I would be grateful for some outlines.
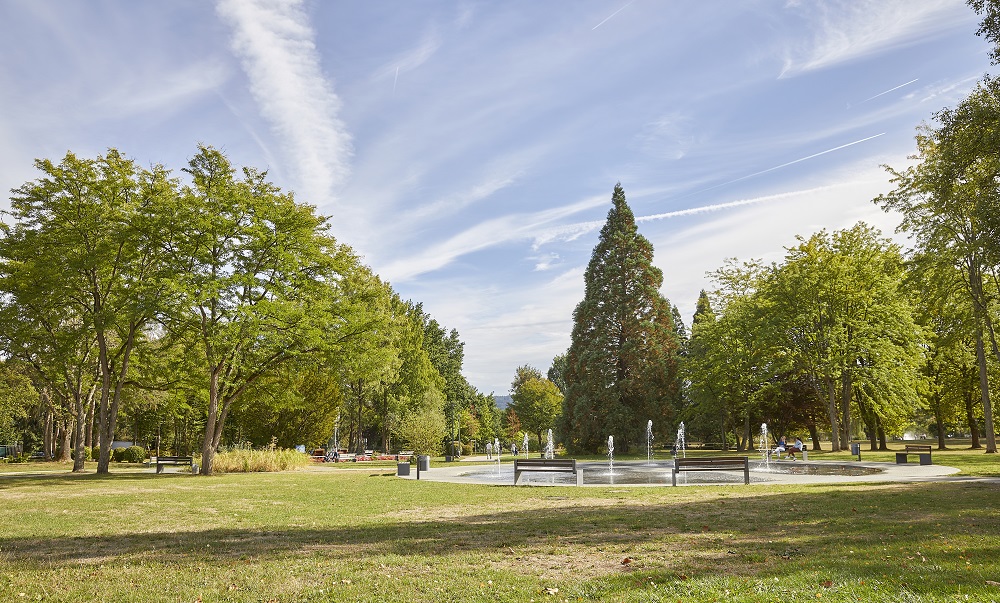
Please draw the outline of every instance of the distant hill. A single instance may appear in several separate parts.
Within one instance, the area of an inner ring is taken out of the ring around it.
[[[498,395],[494,395],[495,402],[498,409],[506,409],[508,405],[512,404],[513,401],[511,396],[507,395],[502,396]]]

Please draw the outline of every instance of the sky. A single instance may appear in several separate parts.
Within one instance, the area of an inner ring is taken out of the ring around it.
[[[58,0],[0,0],[0,189],[7,191],[37,177],[35,158],[59,159],[68,151],[91,158],[113,147],[145,165],[162,164],[179,173],[201,142],[222,149],[234,164],[266,169],[274,182],[331,218],[332,232],[401,295],[416,302],[465,342],[464,374],[481,393],[507,394],[517,366],[528,364],[544,371],[570,344],[573,310],[583,297],[583,273],[619,182],[665,277],[661,291],[690,323],[699,291],[714,286],[708,275],[730,258],[779,261],[798,236],[842,229],[864,221],[893,236],[898,217],[883,213],[871,200],[892,187],[883,165],[904,167],[915,148],[915,129],[941,109],[956,105],[990,69],[987,43],[975,35],[979,18],[960,0],[674,0],[472,1]]]

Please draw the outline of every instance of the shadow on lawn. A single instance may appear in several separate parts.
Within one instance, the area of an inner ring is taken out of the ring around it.
[[[690,553],[724,546],[722,555],[772,549],[810,547],[803,555],[823,554],[823,542],[850,543],[862,552],[889,543],[895,548],[918,547],[942,535],[978,548],[980,558],[1000,558],[996,538],[984,539],[983,534],[1000,534],[1000,516],[996,513],[994,485],[968,484],[911,484],[787,494],[734,495],[706,489],[704,500],[671,500],[669,488],[653,500],[622,501],[567,498],[563,507],[561,497],[550,497],[541,508],[487,512],[480,507],[475,514],[428,519],[421,509],[402,510],[391,515],[358,519],[359,525],[320,528],[296,527],[245,529],[230,527],[185,532],[183,525],[164,526],[151,517],[150,532],[118,535],[46,538],[0,538],[0,549],[11,559],[38,566],[100,562],[113,558],[148,558],[160,563],[224,560],[312,552],[334,558],[361,560],[372,555],[415,555],[434,556],[503,550],[566,547],[578,552],[606,547],[625,549],[659,541],[665,548],[679,542]],[[109,479],[145,481],[157,476],[117,475]],[[176,527],[176,532],[156,531]]]
[[[168,479],[168,474],[155,474],[151,468],[148,473],[137,470],[107,474],[98,474],[93,471],[81,473],[74,473],[70,471],[63,473],[14,473],[0,474],[0,491],[19,488],[38,484],[40,479],[44,479],[46,483],[67,484],[84,482],[90,484],[106,482],[118,484],[122,483]]]

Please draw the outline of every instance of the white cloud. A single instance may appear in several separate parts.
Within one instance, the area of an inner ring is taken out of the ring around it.
[[[350,136],[337,116],[341,103],[322,71],[313,32],[300,0],[278,3],[261,0],[219,0],[217,12],[233,29],[232,45],[250,79],[251,91],[263,114],[281,138],[288,151],[287,163],[294,166],[306,201],[316,204],[324,202],[348,175],[351,150]]]
[[[948,0],[923,0],[917,3],[910,0],[830,0],[823,2],[797,3],[786,8],[803,13],[807,32],[813,32],[810,38],[800,42],[797,47],[786,49],[785,64],[780,77],[788,77],[833,66],[894,48],[904,47],[922,41],[932,35],[939,35],[948,27],[969,20],[972,14],[963,4]]]
[[[389,78],[394,79],[398,76],[419,67],[428,61],[441,47],[442,41],[439,35],[433,30],[424,35],[420,42],[416,46],[401,53],[381,67],[373,77],[378,80]]]
[[[535,271],[547,271],[552,269],[552,268],[560,263],[560,256],[556,253],[549,253],[532,257],[531,259],[535,261]]]
[[[422,252],[392,262],[380,269],[380,273],[392,282],[405,281],[419,275],[442,268],[461,256],[510,241],[536,238],[541,229],[548,228],[548,224],[581,211],[606,203],[606,198],[601,196],[529,214],[512,214],[483,221],[441,242],[426,248]]]
[[[161,114],[175,112],[181,110],[184,104],[208,92],[214,91],[224,84],[230,75],[229,70],[222,62],[212,59],[206,59],[173,71],[157,71],[144,78],[132,78],[124,80],[121,85],[112,89],[107,95],[97,98],[92,104],[96,111],[112,116],[117,120],[133,114]]]

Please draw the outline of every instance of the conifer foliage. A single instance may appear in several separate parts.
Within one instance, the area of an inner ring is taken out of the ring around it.
[[[647,420],[661,426],[669,425],[675,400],[680,391],[677,367],[678,346],[669,303],[659,291],[663,281],[662,271],[652,265],[653,245],[638,232],[634,216],[626,201],[624,191],[619,182],[615,187],[610,210],[585,274],[585,296],[574,312],[574,324],[565,377],[567,390],[563,403],[562,438],[570,452],[598,452],[610,436],[614,436],[616,452],[627,452],[644,446]]]

